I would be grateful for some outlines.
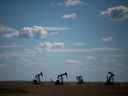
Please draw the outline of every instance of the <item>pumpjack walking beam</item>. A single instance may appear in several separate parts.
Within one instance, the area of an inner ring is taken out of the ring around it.
[[[68,76],[67,72],[64,73],[57,76],[57,80],[55,81],[55,85],[63,85],[64,84],[63,79],[64,81],[64,75],[67,79],[68,77]]]
[[[33,75],[33,79],[34,77],[33,82],[35,84],[40,84],[41,82],[41,78],[43,78],[43,73],[41,72],[35,75]]]

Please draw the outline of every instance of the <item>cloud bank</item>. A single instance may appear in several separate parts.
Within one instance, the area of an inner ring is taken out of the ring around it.
[[[49,35],[49,31],[51,35],[53,31],[54,32],[59,32],[63,31],[70,30],[70,28],[60,27],[54,27],[40,26],[33,26],[29,27],[28,25],[28,27],[24,27],[18,30],[19,29],[16,29],[2,25],[0,27],[0,37],[16,37],[31,38],[45,38]]]
[[[106,52],[119,51],[121,49],[115,48],[109,48],[105,47],[107,48],[65,48],[61,49],[63,48],[57,49],[51,49],[47,51],[49,52]]]
[[[107,16],[112,18],[114,20],[124,20],[128,19],[128,7],[121,5],[119,6],[117,6],[109,8],[106,10],[101,12],[101,15]]]
[[[47,36],[48,34],[48,33],[47,29],[46,29],[41,26],[34,26],[30,27],[24,27],[20,33],[19,31],[19,36],[24,37],[36,37],[43,38]]]

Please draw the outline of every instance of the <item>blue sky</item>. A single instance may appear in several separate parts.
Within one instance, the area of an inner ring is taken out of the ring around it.
[[[45,74],[45,80],[50,80],[51,77],[54,81],[57,75],[64,72],[68,72],[70,76],[67,80],[73,81],[75,80],[75,76],[80,74],[83,75],[85,80],[90,81],[105,81],[107,72],[110,71],[114,72],[116,76],[115,80],[120,82],[124,81],[128,81],[128,78],[125,76],[128,72],[128,49],[127,51],[128,46],[127,42],[128,32],[127,34],[128,26],[128,0],[99,0],[95,1],[91,0],[0,0],[0,76],[1,74],[0,80],[32,80],[32,73],[37,73],[41,71]]]

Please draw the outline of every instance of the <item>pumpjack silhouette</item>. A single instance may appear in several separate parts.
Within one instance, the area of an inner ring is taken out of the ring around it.
[[[41,78],[43,78],[43,73],[41,72],[35,75],[33,75],[34,80],[33,78],[33,84],[40,84],[41,82]]]
[[[68,76],[67,72],[64,73],[57,76],[57,80],[55,81],[55,85],[63,85],[64,84],[63,79],[64,81],[64,75],[67,79],[68,77]]]
[[[79,75],[80,76],[76,76],[77,84],[84,84],[83,76]]]
[[[111,72],[108,72],[107,77],[106,85],[112,85],[114,82],[114,78],[115,74]]]

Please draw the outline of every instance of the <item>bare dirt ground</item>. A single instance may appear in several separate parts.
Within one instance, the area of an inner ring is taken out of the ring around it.
[[[0,82],[0,96],[128,96],[128,84],[117,84],[106,86],[107,85],[97,83],[93,84],[89,83],[81,85],[73,84],[66,84],[61,86],[57,86],[53,84],[47,84],[43,83],[40,85],[34,85],[30,83],[32,82],[11,82],[7,81],[9,82]]]

